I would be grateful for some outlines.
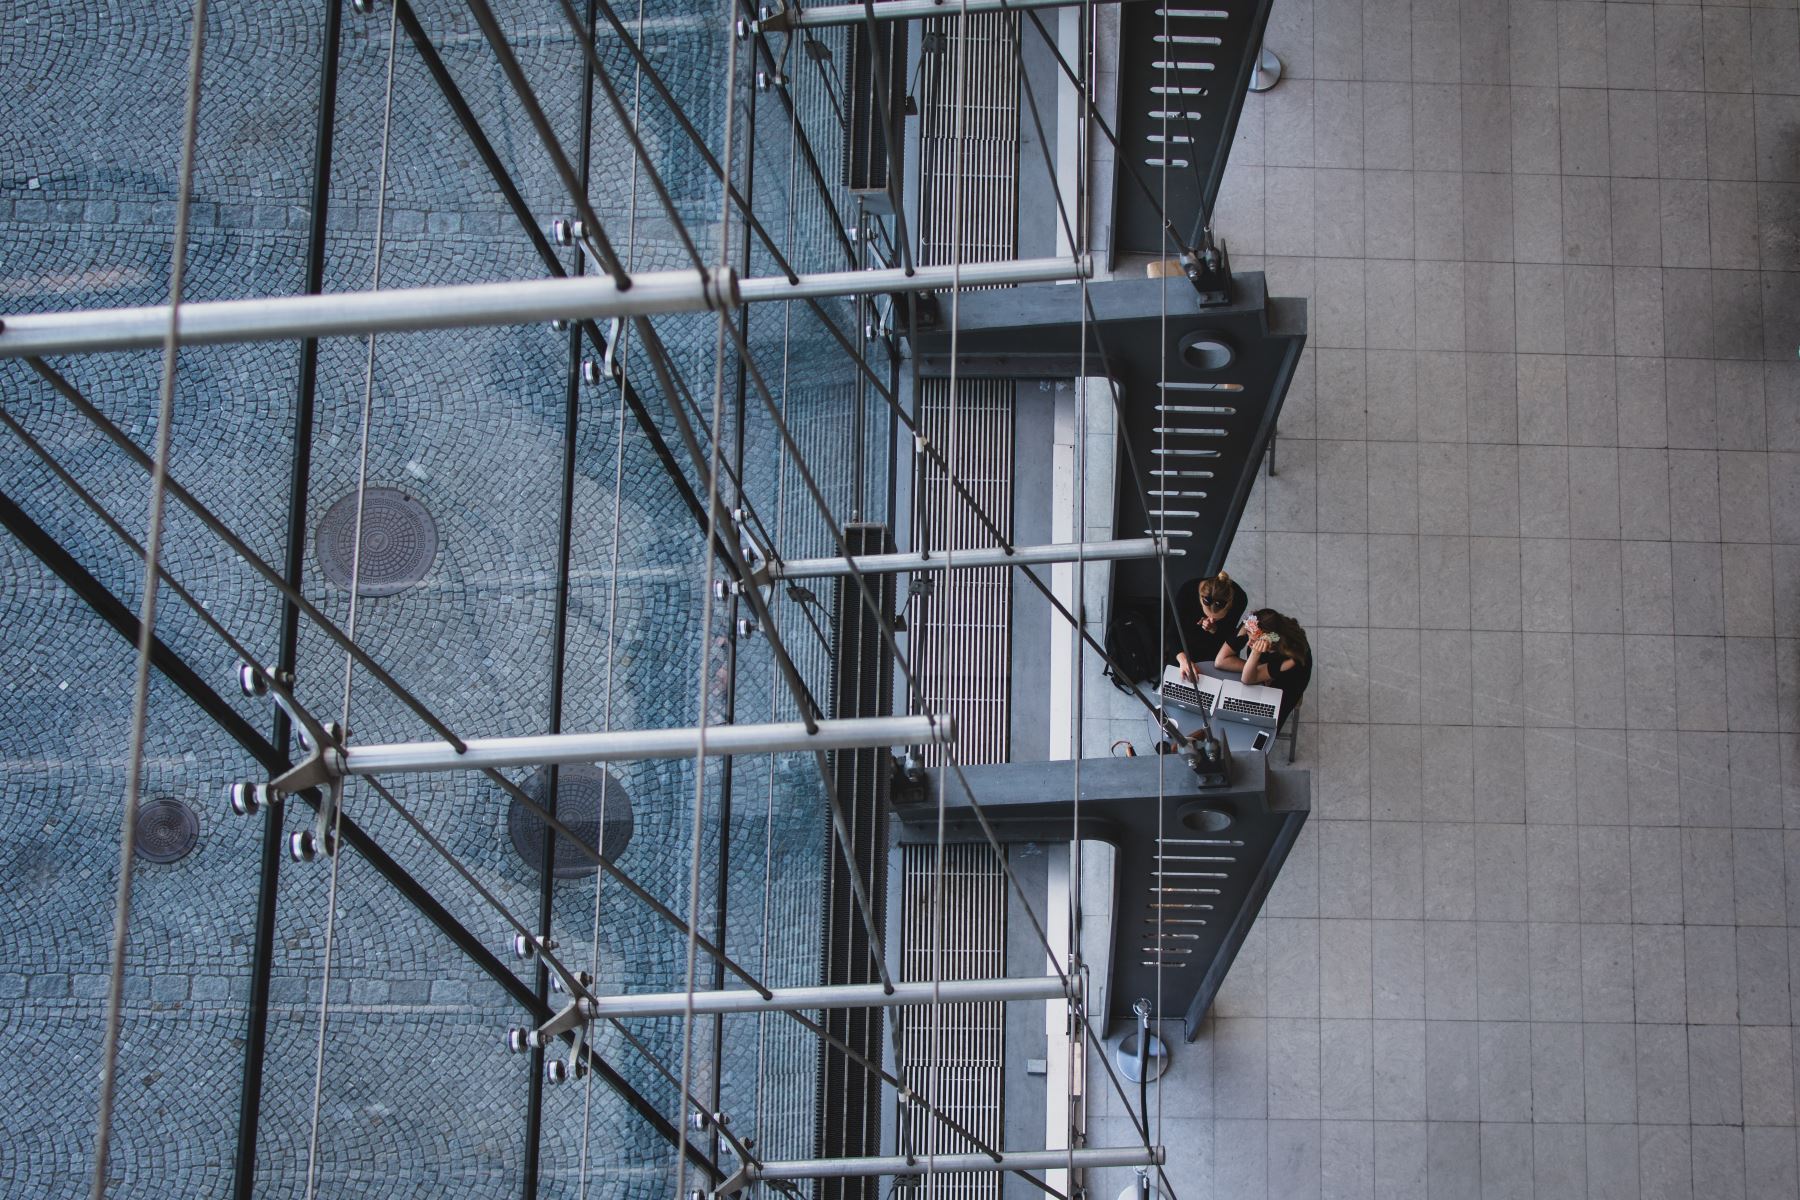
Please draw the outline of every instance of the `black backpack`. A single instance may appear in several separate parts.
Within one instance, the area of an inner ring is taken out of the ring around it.
[[[1120,607],[1108,624],[1105,640],[1105,649],[1109,661],[1104,673],[1121,690],[1132,691],[1132,685],[1159,677],[1158,630],[1150,609],[1137,605],[1126,605]]]

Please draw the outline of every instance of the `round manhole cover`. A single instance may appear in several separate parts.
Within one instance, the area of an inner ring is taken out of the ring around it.
[[[197,846],[199,827],[197,816],[186,804],[171,798],[159,798],[141,805],[136,816],[134,849],[138,858],[153,863],[173,863],[187,856]]]
[[[333,502],[318,524],[315,537],[316,552],[325,578],[339,587],[350,588],[354,567],[359,595],[376,597],[393,595],[421,582],[431,569],[440,546],[436,524],[427,509],[413,497],[396,488],[372,487],[366,490],[363,504],[360,564],[356,560],[357,495],[353,492]]]
[[[608,858],[616,860],[628,845],[635,824],[630,798],[617,779],[595,765],[581,764],[560,767],[556,818],[590,846],[597,845]],[[516,853],[535,870],[541,869],[546,828],[543,821],[516,797],[509,807],[507,822],[509,836]],[[599,869],[590,857],[560,835],[556,840],[552,871],[555,878],[573,878],[595,873]],[[524,783],[522,790],[540,804],[546,804],[549,793],[549,768],[541,768]],[[604,837],[601,841],[601,811],[604,792]]]

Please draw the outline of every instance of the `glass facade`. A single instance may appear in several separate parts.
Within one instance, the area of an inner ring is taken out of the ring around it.
[[[290,507],[300,495],[299,592],[417,700],[410,706],[305,614],[292,647],[296,699],[361,744],[431,738],[421,707],[461,737],[672,726],[798,716],[773,666],[772,631],[824,706],[830,585],[771,593],[775,627],[738,636],[739,600],[706,603],[705,470],[717,457],[721,503],[785,556],[831,553],[828,527],[765,407],[782,412],[835,521],[888,517],[889,412],[845,347],[890,379],[855,303],[764,305],[748,315],[746,363],[712,313],[654,318],[666,365],[629,328],[615,346],[626,383],[583,381],[580,360],[601,357],[580,331],[532,325],[322,340],[311,385],[293,342],[183,348],[174,393],[170,475],[276,573],[287,563]],[[305,864],[279,855],[255,1177],[255,1195],[515,1194],[534,1170],[540,1195],[668,1195],[676,1151],[618,1090],[593,1077],[534,1092],[530,1056],[507,1053],[506,1029],[536,1022],[416,901],[424,894],[529,988],[537,967],[511,957],[508,913],[537,929],[540,871],[514,848],[507,791],[474,771],[348,785],[344,812],[417,887],[414,895],[357,851]],[[304,292],[318,209],[323,291],[528,279],[548,273],[534,239],[577,211],[472,10],[438,3],[363,13],[335,0],[209,9],[185,289],[190,302]],[[597,58],[674,207],[671,221],[558,4],[504,0],[493,17],[621,259],[631,269],[670,270],[722,259],[749,276],[852,267],[841,229],[862,224],[839,181],[842,129],[830,81],[844,58],[841,32],[779,64],[730,32],[732,12],[661,0],[614,8],[644,60],[592,5]],[[92,1151],[135,654],[19,535],[4,555],[0,788],[1,996],[10,1046],[0,1083],[17,1101],[0,1163],[9,1195],[69,1195],[84,1188]],[[174,863],[136,863],[118,1074],[111,1195],[228,1195],[233,1188],[254,978],[265,817],[231,814],[227,785],[268,775],[219,723],[160,674],[152,679],[142,798],[178,800],[198,817],[197,843]],[[17,313],[167,302],[192,9],[182,6],[12,7],[0,23],[0,57],[17,75],[0,97],[0,308]],[[753,759],[696,778],[692,761],[614,763],[604,804],[630,803],[619,870],[762,981],[816,979],[824,809],[818,777],[803,759]],[[642,1020],[596,1030],[596,1052],[656,1115],[680,1121],[676,1079],[774,1156],[808,1151],[817,1040],[786,1017],[748,1017],[703,1021]],[[0,403],[36,443],[136,539],[144,539],[150,474],[108,432],[145,454],[155,447],[161,353],[142,351],[56,358],[48,364],[105,419],[92,421],[22,360],[0,360]],[[616,879],[575,871],[550,892],[558,957],[608,992],[714,986],[714,962]],[[214,620],[266,664],[282,658],[282,594],[171,494],[161,562]],[[10,506],[135,614],[143,563],[15,432],[0,438],[0,474]],[[268,737],[273,709],[239,693],[233,649],[166,585],[154,632],[249,727]],[[326,173],[314,166],[332,6],[341,19]],[[733,177],[767,236],[746,233],[676,109]],[[593,270],[576,249],[549,243],[563,271]],[[756,71],[786,71],[787,89],[757,90]],[[312,810],[290,801],[284,829],[306,829]],[[362,491],[358,595],[349,585]]]

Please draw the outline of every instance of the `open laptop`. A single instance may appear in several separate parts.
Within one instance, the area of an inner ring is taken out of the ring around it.
[[[1281,713],[1282,692],[1278,689],[1263,685],[1247,685],[1238,680],[1222,679],[1202,674],[1193,683],[1183,678],[1178,667],[1168,666],[1164,671],[1159,690],[1163,702],[1217,720],[1232,721],[1272,731],[1277,727]]]

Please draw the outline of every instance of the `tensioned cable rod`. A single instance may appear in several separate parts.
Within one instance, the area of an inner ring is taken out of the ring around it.
[[[785,255],[742,194],[738,190],[728,172],[708,145],[637,41],[623,25],[607,0],[599,0],[599,10],[636,63],[643,80],[650,83],[683,133],[720,183],[729,207],[734,206],[783,272],[790,276],[795,274]],[[731,61],[735,70],[735,56]]]
[[[747,303],[934,290],[952,284],[953,270],[885,268],[800,275],[792,282],[781,276],[741,279],[728,267],[701,272],[688,270],[638,274],[627,291],[608,276],[570,276],[517,281],[187,303],[182,308],[183,344],[218,344],[531,323],[558,319],[587,320],[736,308]],[[166,334],[169,305],[14,315],[0,318],[0,358],[155,348]],[[965,267],[965,284],[981,286],[1071,280],[1091,274],[1091,264],[1071,258],[1043,258],[988,264],[980,271]]]
[[[267,582],[298,607],[332,642],[357,657],[357,662],[432,729],[453,745],[461,745],[460,739],[351,638],[251,548],[171,475],[167,481],[167,490]],[[37,357],[27,359],[28,364],[116,446],[146,471],[155,469],[152,459],[142,449],[62,375]]]
[[[816,28],[860,24],[869,18],[862,4],[833,5],[804,8],[791,4],[759,21],[758,30],[785,32],[799,28]],[[949,6],[942,0],[886,0],[874,6],[874,18],[882,22],[946,16]],[[1014,12],[1027,9],[1070,7],[1082,4],[1085,0],[966,0],[955,11],[972,15],[995,12]],[[1136,0],[1109,0],[1113,3],[1130,3]]]
[[[651,359],[652,368],[668,401],[690,461],[706,480],[710,500],[703,516],[709,557],[715,550],[739,580],[746,576],[739,552],[737,525],[716,503],[716,480],[681,403],[686,389],[677,387],[678,373],[650,320],[636,315],[631,322]],[[531,115],[538,136],[584,221],[598,234],[599,223],[528,82],[523,77],[485,0],[467,0],[508,76],[515,94]],[[667,101],[677,121],[720,178],[730,199],[736,202],[754,227],[762,228],[717,161],[606,2],[599,0],[599,7],[637,59],[643,74]],[[808,733],[816,730],[818,705],[799,676],[779,635],[773,613],[754,587],[744,593],[762,626],[782,677],[799,706]],[[833,828],[847,861],[853,858],[847,826],[821,750],[814,756],[827,797]],[[872,948],[881,945],[870,902],[853,871],[851,878]],[[560,833],[563,827],[495,770],[487,773],[539,814]],[[687,934],[691,948],[696,943],[695,930],[639,889],[638,894]],[[622,287],[628,282],[602,235],[603,266],[608,260]],[[875,955],[884,985],[892,985],[882,955]],[[620,874],[596,851],[593,857],[618,878]],[[729,309],[721,309],[721,331],[729,321]],[[752,982],[748,974],[731,963],[736,974]],[[798,285],[798,275],[783,281]],[[720,953],[714,954],[721,962],[730,962]],[[817,310],[817,299],[806,299]]]
[[[560,278],[569,273],[557,256],[515,182],[510,175],[407,0],[394,0],[399,21],[441,95],[549,275]],[[699,501],[634,387],[622,375],[620,385],[623,398],[680,499],[701,528],[705,522]],[[595,321],[583,320],[579,325],[597,358],[609,352],[606,340]]]
[[[879,632],[900,668],[910,697],[929,715],[930,707],[924,700],[908,657],[900,651],[892,625],[883,616],[867,581],[855,567],[842,530],[812,475],[780,409],[763,380],[740,331],[733,326],[737,351],[748,364],[750,378],[768,410],[770,417],[800,476],[826,524],[828,531],[850,562],[849,576],[877,621]],[[1045,931],[1022,885],[1002,852],[996,835],[953,752],[948,762],[990,846],[994,849],[1005,877],[1048,957],[1052,969],[1065,980],[1068,976],[1059,963]],[[1146,1149],[1150,1146],[1147,1124],[1138,1123],[1112,1065],[1102,1056],[1102,1063],[1126,1111],[1132,1118]],[[1091,639],[1062,604],[1028,568],[1024,573],[1092,645]],[[1004,545],[1005,540],[972,496],[962,489],[962,493],[976,515]],[[1080,1020],[1089,1038],[1098,1050],[1100,1043],[1085,1015],[1081,1014]],[[1021,1176],[1054,1195],[1055,1189],[1021,1172]],[[1166,1192],[1173,1197],[1174,1191],[1159,1165],[1158,1172]],[[882,1079],[897,1087],[904,1086],[883,1069]],[[960,482],[945,462],[943,469],[952,482]],[[847,1046],[840,1046],[848,1055],[860,1059]],[[1095,647],[1110,662],[1102,647]],[[939,1119],[948,1124],[948,1118],[939,1115]]]
[[[140,558],[144,558],[144,549],[114,517],[9,413],[0,408],[0,423],[4,423],[104,524]],[[378,779],[370,775],[369,783],[404,818],[504,917],[522,933],[531,935],[533,931],[517,920],[417,819]],[[159,564],[158,571],[164,581],[236,655],[246,662],[255,660],[248,648],[217,620],[163,565]],[[541,949],[540,953],[546,960],[554,961],[551,951]],[[744,996],[761,996],[759,991],[745,991]],[[585,849],[587,845],[576,838],[564,838],[575,841]]]
[[[613,279],[620,290],[627,290],[635,285],[608,239],[603,226],[541,105],[537,99],[487,0],[466,0],[466,5],[494,54],[496,60],[544,147],[554,171],[567,189],[583,223],[583,240],[593,248],[601,266]],[[697,269],[703,265],[696,255],[691,257]]]
[[[823,202],[821,206],[828,217],[834,234],[847,262],[853,265],[858,260],[842,218],[832,197],[806,129],[799,119],[798,109],[788,88],[785,67],[787,49],[791,49],[791,39],[779,64],[770,50],[765,37],[758,36],[754,43],[769,73],[783,80],[783,84],[774,90],[786,110],[790,123],[790,155],[796,149],[806,165],[808,175]],[[749,20],[755,20],[754,0],[739,0],[739,6]],[[793,191],[791,166],[789,192]],[[828,93],[828,98],[835,102],[835,94]],[[791,238],[791,213],[788,233]]]
[[[538,936],[475,876],[471,870],[404,804],[378,778],[370,777],[367,782],[389,805],[493,910],[522,935],[532,938]],[[617,1020],[608,1015],[607,1020],[639,1053],[651,1067],[671,1083],[677,1082],[645,1044]],[[567,969],[547,946],[539,945],[536,956],[541,965],[555,969],[559,976],[567,977]],[[723,1131],[741,1160],[754,1161],[749,1148],[728,1131]],[[582,1036],[577,1031],[565,1037],[581,1036],[582,1049],[590,1062],[598,1059],[591,1036]],[[743,994],[755,997],[760,994],[752,991]]]
[[[462,747],[463,741],[311,603],[257,555],[213,513],[170,477],[167,482],[168,491],[184,504],[252,568],[297,605],[333,642],[355,654],[359,663],[452,746]],[[534,797],[494,768],[483,773],[512,799],[519,802],[546,824],[552,833],[568,842],[621,886],[685,936],[688,929],[679,916],[652,895],[620,868],[543,808]],[[146,469],[150,469],[150,459],[75,387],[39,359],[30,359],[30,365],[72,403],[111,441]],[[698,946],[753,988],[763,988],[756,978],[707,939],[701,938]]]
[[[71,474],[9,413],[0,408],[0,423],[6,424],[45,465],[62,482],[113,532],[142,559],[144,549]],[[521,933],[531,936],[533,932],[513,914],[376,778],[370,776],[369,783],[484,900]],[[159,564],[158,571],[166,584],[191,607],[201,619],[236,654],[246,662],[254,660],[249,650],[200,604],[165,567]],[[654,1068],[661,1068],[638,1039],[614,1020],[614,1025]],[[549,962],[555,961],[549,949],[540,949],[539,956]],[[804,1018],[794,1014],[804,1025],[830,1038]],[[590,1048],[587,1052],[590,1061],[596,1060]],[[710,943],[702,942],[702,946],[711,951]],[[740,1148],[740,1159],[749,1156]],[[746,976],[752,986],[760,986]]]
[[[343,797],[340,791],[331,806],[330,824],[319,831],[329,838],[330,858],[322,952],[322,970],[305,1178],[305,1200],[316,1200],[336,930],[339,913],[338,894],[343,859],[334,849],[341,845]],[[367,338],[359,427],[346,636],[355,643],[361,609],[361,578],[368,483],[369,448],[372,438],[377,335],[372,331]],[[381,142],[377,180],[376,211],[370,290],[380,291],[384,253],[398,37],[397,10],[390,10],[387,46]],[[354,655],[344,655],[339,729],[352,730],[352,703],[355,668]]]
[[[529,937],[532,933],[429,829],[377,777],[369,776],[367,781],[411,827],[509,924]],[[898,1090],[904,1085],[879,1064],[866,1058],[800,1009],[771,1007],[767,1011],[781,1012],[833,1048]],[[968,1141],[975,1149],[999,1162],[999,1152],[988,1148],[980,1138],[923,1097],[914,1095],[913,1101],[952,1132]],[[670,1083],[678,1082],[629,1029],[620,1023],[620,1014],[602,1014]],[[1062,1193],[1021,1171],[1020,1177],[1058,1200],[1066,1200]],[[1053,978],[1059,995],[1072,985],[1066,975]],[[557,961],[552,951],[540,948],[539,955],[547,964]],[[732,992],[733,997],[762,996],[763,991]],[[564,840],[574,840],[585,852],[587,845],[570,835]],[[763,986],[744,976],[754,989]],[[703,940],[698,944],[705,949],[711,944]],[[749,1157],[740,1148],[740,1159]],[[775,990],[765,989],[772,999]]]
[[[550,1010],[428,891],[346,815],[343,824],[344,845],[360,853],[382,879],[390,885],[506,994],[540,1021],[553,1016]],[[104,622],[129,644],[134,644],[139,634],[136,618],[114,594],[0,491],[0,521]],[[290,760],[241,716],[160,638],[154,638],[153,658],[159,672],[266,771],[280,771]],[[631,1106],[634,1111],[673,1144],[676,1138],[673,1126],[655,1110],[633,1086],[588,1046],[580,1051],[591,1068]],[[695,1151],[693,1161],[714,1179],[724,1178],[717,1166]],[[302,793],[301,798],[316,808],[321,801],[314,793]]]
[[[91,1200],[102,1200],[113,1178],[108,1171],[124,1003],[124,973],[133,903],[136,830],[143,777],[150,686],[160,581],[159,563],[164,531],[178,357],[183,342],[180,324],[186,276],[190,209],[193,191],[208,0],[196,0],[189,51],[170,282],[170,300],[156,340],[163,349],[155,454],[151,468],[144,576],[138,621],[140,625],[130,717],[120,852],[104,1022],[96,1135],[90,1190]]]
[[[909,700],[927,716],[932,716],[931,706],[925,699],[909,656],[901,651],[893,624],[885,617],[866,578],[857,567],[846,538],[765,380],[751,355],[741,330],[731,325],[736,350],[747,366],[749,378],[796,470],[842,556],[837,561],[847,564],[847,574],[873,617],[882,640],[899,667]],[[1023,888],[1012,871],[988,822],[952,753],[948,761],[955,772],[988,841],[1054,966],[1054,952]],[[935,460],[977,517],[1005,551],[1012,547],[941,456]],[[1112,660],[1035,573],[1023,565],[1020,569],[1054,607],[1111,664]],[[906,420],[892,394],[884,392],[894,411]],[[923,442],[927,454],[938,455],[935,447]],[[1141,704],[1150,705],[1141,694],[1134,692]],[[758,594],[754,587],[747,593]]]
[[[872,904],[855,865],[855,855],[849,826],[823,750],[813,755],[825,796],[833,834],[850,870],[849,879],[874,962],[883,986],[893,986]],[[709,494],[713,494],[713,476],[691,424],[679,403],[674,402],[678,373],[650,320],[639,317],[633,323],[649,355],[660,386],[671,399],[670,407],[689,459],[707,481]],[[758,588],[752,586],[741,591],[763,629],[781,676],[809,732],[818,728],[820,707],[801,678],[781,640],[772,610]],[[749,577],[741,558],[737,526],[715,501],[708,509],[709,546],[715,543],[739,580]],[[720,313],[721,332],[729,330],[766,403],[768,394],[745,347],[742,333],[727,310]],[[840,549],[849,550],[839,535]]]
[[[1084,560],[1091,561],[1140,559],[1185,553],[1169,546],[1166,538],[1149,538],[1020,546],[1005,548],[985,547],[962,549],[941,548],[930,553],[900,553],[856,556],[853,560],[836,557],[771,561],[765,570],[771,579],[821,578],[849,575],[851,565],[864,574],[885,574],[985,567],[1054,564]]]
[[[830,532],[846,559],[850,559],[848,545],[786,424],[784,417],[761,377],[741,331],[733,326],[737,351],[747,363],[750,377],[815,504],[819,509]],[[882,637],[900,665],[910,694],[929,713],[929,706],[923,703],[907,657],[899,651],[892,626],[881,618],[879,608],[866,581],[852,562],[848,574],[860,591],[865,603],[876,616]],[[924,441],[922,447],[927,456],[936,460],[949,480],[987,530],[1005,547],[1007,541],[960,479],[931,444]],[[1048,955],[1053,969],[1062,974],[1042,925],[1015,874],[1002,853],[999,860],[1005,875]],[[998,840],[953,753],[948,761],[990,845],[999,853]],[[1036,575],[1027,568],[1025,575],[1052,604],[1081,634],[1084,640],[1111,663],[1111,659]],[[882,396],[902,424],[917,436],[918,431],[891,391],[871,375],[878,394]],[[1110,1062],[1101,1062],[1129,1115],[1130,1106]],[[1133,1114],[1134,1123],[1147,1149],[1149,1145],[1148,1126],[1137,1123]],[[1097,1037],[1083,1014],[1082,1023],[1090,1040],[1099,1046]],[[1158,1173],[1170,1195],[1175,1194],[1159,1166]],[[841,333],[827,321],[826,327],[842,341]],[[883,1079],[897,1086],[902,1086],[883,1071]],[[1121,403],[1115,386],[1113,393],[1115,408]],[[1055,1191],[1038,1181],[1031,1181],[1048,1191]],[[867,365],[856,359],[867,375]],[[1139,702],[1149,705],[1139,694]],[[1086,303],[1091,313],[1091,299]]]
[[[61,463],[4,408],[0,408],[0,420],[99,520],[141,560],[146,558],[145,548]],[[157,569],[164,584],[185,603],[204,624],[209,628],[244,662],[253,662],[256,658],[245,645],[218,621],[201,601],[196,597],[159,561]]]
[[[1019,62],[1023,92],[1037,135],[1037,141],[1062,227],[1071,247],[1079,245],[1055,164],[1051,159],[1033,86],[1022,66],[1022,42],[1015,42],[1015,61]],[[1098,353],[1116,421],[1123,427],[1126,417],[1122,396],[1090,292],[1084,286],[1081,297],[1084,328],[1091,330],[1094,346]],[[1143,473],[1129,438],[1122,441],[1129,476],[1143,510],[1147,512],[1152,508],[1145,487]],[[1175,599],[1164,571],[1159,574],[1159,588],[1172,611],[1175,606]],[[1183,652],[1190,649],[1186,631],[1177,625],[1177,632]],[[1167,225],[1166,210],[1158,205]],[[1087,343],[1085,335],[1082,342],[1084,357]]]
[[[830,327],[830,331],[838,338],[840,343],[844,339],[837,329],[833,326],[832,322],[826,322],[826,326]],[[684,430],[688,435],[689,443],[689,453],[693,453],[693,450],[695,450],[695,446],[693,446],[693,439],[691,439],[691,432],[687,432]],[[862,367],[862,371],[868,372],[868,365],[859,362],[859,367]],[[654,364],[660,369],[666,365],[666,360],[663,362],[658,362]],[[664,380],[664,389],[670,389],[670,383],[668,383],[668,380]],[[661,354],[656,354],[652,357],[658,360],[662,360]],[[637,322],[641,327],[646,326],[647,322]],[[889,398],[889,403],[893,403],[893,399]],[[881,392],[886,392],[886,389],[877,389],[883,391]],[[817,306],[814,305],[815,311],[817,311]],[[1042,588],[1042,583],[1039,583],[1039,587]],[[659,347],[653,347],[653,349],[659,349]],[[702,148],[702,153],[704,153],[704,148]],[[821,313],[821,317],[823,317],[823,313]],[[833,813],[833,817],[835,817],[835,813]],[[751,219],[754,221],[754,218]],[[661,371],[658,372],[661,374]],[[1098,646],[1095,647],[1098,649]],[[653,77],[653,71],[652,74]],[[679,115],[679,113],[676,114]],[[679,412],[679,410],[676,411]],[[1027,573],[1030,574],[1030,572]],[[1032,580],[1035,581],[1035,579]]]
[[[6,411],[0,408],[0,423],[5,423],[86,506],[140,557],[144,556],[142,547],[106,510],[35,438]],[[482,898],[521,933],[532,934],[454,855],[373,775],[367,781]],[[249,650],[179,583],[166,567],[158,566],[164,581],[236,655],[245,661],[253,661]],[[780,1010],[833,1047],[840,1050],[891,1085],[899,1088],[901,1082],[884,1071],[878,1063],[870,1062],[800,1011]],[[928,1113],[978,1149],[988,1152],[979,1138],[930,1103],[914,1097]],[[628,1029],[611,1021],[624,1037],[649,1058],[649,1052]],[[1022,1177],[1061,1200],[1061,1195],[1028,1176]],[[550,950],[539,950],[545,961],[555,961]],[[578,839],[564,838],[575,841],[585,850],[589,848]],[[747,991],[745,996],[761,994]]]

